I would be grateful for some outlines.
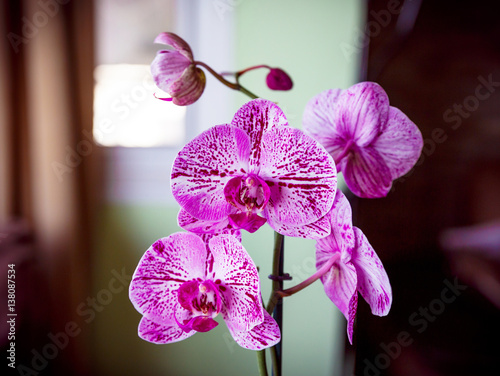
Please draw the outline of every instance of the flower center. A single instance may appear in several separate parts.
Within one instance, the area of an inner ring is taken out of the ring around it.
[[[219,324],[213,318],[220,313],[222,304],[219,289],[213,281],[209,280],[202,281],[198,280],[192,280],[182,284],[178,290],[178,300],[180,305],[185,309],[189,311],[189,318],[183,321],[182,323],[176,320],[178,325],[185,331],[195,330],[201,332],[207,332]]]
[[[242,212],[251,212],[262,211],[269,200],[270,194],[270,188],[261,178],[254,174],[246,174],[248,175],[234,177],[227,183],[224,189],[225,198],[228,202]]]
[[[267,220],[256,214],[263,210],[269,201],[270,195],[270,189],[266,182],[256,175],[250,174],[235,177],[228,181],[224,189],[225,199],[237,209],[237,213],[233,213],[228,216],[230,224],[237,229],[244,229],[252,233],[262,226]]]

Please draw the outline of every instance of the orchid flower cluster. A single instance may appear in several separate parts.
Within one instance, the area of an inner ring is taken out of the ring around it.
[[[382,263],[362,231],[353,225],[351,205],[337,185],[337,173],[341,172],[350,191],[361,198],[386,197],[394,180],[408,172],[419,158],[423,143],[420,131],[404,113],[390,105],[385,91],[375,82],[361,82],[345,90],[335,89],[325,91],[308,101],[303,118],[303,131],[291,127],[279,105],[256,96],[239,83],[240,76],[253,69],[268,68],[267,85],[274,90],[290,90],[294,83],[283,70],[262,65],[234,73],[235,82],[229,81],[206,64],[194,60],[191,48],[183,39],[172,33],[161,33],[154,41],[173,47],[159,52],[151,65],[152,74],[158,87],[170,95],[169,100],[178,105],[188,105],[201,98],[206,82],[204,68],[231,89],[238,90],[253,98],[238,110],[230,122],[210,128],[185,145],[174,160],[171,176],[172,193],[181,207],[177,222],[184,231],[158,240],[145,252],[135,272],[130,287],[130,300],[143,317],[139,325],[139,336],[149,342],[164,344],[183,340],[199,332],[208,332],[218,325],[214,318],[221,315],[235,341],[245,349],[260,350],[274,346],[280,342],[280,326],[272,316],[276,301],[299,291],[320,278],[326,294],[347,319],[347,337],[352,341],[359,292],[369,305],[374,316],[388,315],[392,301],[391,285]],[[241,230],[254,233],[267,223],[279,237],[290,236],[316,240],[316,273],[295,287],[274,291],[268,305],[263,305],[258,271],[250,255],[241,243]]]

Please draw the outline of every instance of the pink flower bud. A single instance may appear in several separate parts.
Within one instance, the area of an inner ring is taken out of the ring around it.
[[[280,90],[284,91],[289,90],[293,87],[293,83],[291,79],[286,72],[278,68],[271,68],[269,73],[266,78],[266,82],[268,87],[272,90]]]

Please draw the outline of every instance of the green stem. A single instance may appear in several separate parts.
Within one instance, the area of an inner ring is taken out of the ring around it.
[[[234,83],[227,80],[221,75],[216,72],[209,66],[203,62],[199,61],[195,61],[193,64],[198,65],[203,67],[208,71],[223,84],[228,87],[234,90],[240,91],[248,96],[253,99],[259,98],[258,96],[254,94],[238,83]]]
[[[257,350],[258,365],[259,371],[259,375],[262,376],[268,376],[266,361],[265,349],[262,350],[258,351]]]
[[[280,371],[278,358],[276,346],[274,346],[270,348],[272,363],[272,368],[273,376],[279,376],[281,375]]]

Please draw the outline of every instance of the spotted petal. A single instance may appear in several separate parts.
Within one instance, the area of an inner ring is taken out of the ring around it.
[[[158,344],[163,344],[172,343],[176,342],[181,341],[195,334],[197,331],[184,332],[174,321],[173,325],[158,324],[150,320],[145,317],[143,317],[140,322],[138,332],[139,337],[147,341]]]
[[[196,218],[204,220],[219,221],[225,218],[231,211],[231,206],[226,200],[224,194],[224,187],[232,177],[243,174],[248,168],[247,162],[250,151],[248,136],[241,130],[229,125],[220,125],[209,129],[184,146],[175,159],[172,170],[172,193],[178,202],[188,213]]]
[[[227,235],[220,235],[213,238],[209,241],[209,247],[212,252],[214,259],[214,267],[215,278],[221,280],[220,288],[223,301],[222,313],[225,321],[234,331],[248,331],[264,321],[258,272],[251,258],[241,244],[234,237]]]
[[[387,121],[389,109],[389,100],[384,90],[378,84],[371,82],[361,82],[341,92],[339,96],[334,117],[334,123],[340,136],[347,140],[353,140],[358,147],[364,147],[370,144],[378,135],[382,127]]]
[[[219,221],[211,221],[198,219],[189,214],[188,212],[181,208],[181,209],[178,215],[178,223],[179,227],[191,232],[196,233],[204,239],[204,235],[210,235],[229,234],[235,236],[241,243],[241,232],[233,228],[230,224],[227,217],[226,217]],[[207,245],[209,238],[207,238]]]
[[[386,196],[392,185],[392,179],[391,172],[380,155],[377,150],[371,147],[359,148],[350,153],[348,157],[341,162],[340,167],[344,176],[346,184],[355,195],[366,198],[376,198]]]
[[[228,324],[228,328],[235,341],[242,347],[252,350],[261,350],[273,346],[280,341],[281,337],[280,331],[278,326],[274,319],[265,310],[263,311],[264,317],[264,321],[260,324],[257,325],[249,331],[243,331],[235,329]]]
[[[275,229],[282,225],[300,226],[315,222],[326,214],[331,208],[335,196],[336,186],[336,168],[333,159],[319,143],[299,130],[288,127],[277,127],[264,134],[262,143],[263,147],[261,169],[259,175],[270,186],[271,194],[268,204],[262,213],[268,220],[271,227]]]
[[[371,310],[374,315],[383,316],[387,315],[390,309],[392,301],[392,291],[388,276],[379,258],[365,236],[360,229],[354,227],[356,239],[356,247],[353,253],[353,263],[356,269],[358,276],[358,290],[371,307]]]
[[[255,99],[243,105],[235,114],[231,123],[234,126],[246,132],[250,139],[250,145],[252,152],[250,156],[250,166],[255,168],[259,163],[262,150],[261,145],[264,133],[274,127],[279,126],[287,126],[288,122],[282,110],[273,102],[263,99]]]
[[[181,284],[194,278],[204,278],[206,273],[206,263],[210,256],[207,252],[205,245],[199,237],[193,234],[183,233],[176,233],[166,238],[159,239],[143,255],[133,276],[129,289],[130,299],[136,309],[147,318],[159,322],[168,323],[172,322],[178,304],[177,297],[177,291]]]
[[[384,160],[391,173],[392,181],[408,172],[416,163],[420,155],[423,145],[423,141],[421,133],[417,126],[401,111],[394,107],[390,107],[388,121],[382,132],[372,145]]]
[[[329,235],[331,231],[331,227],[329,217],[325,216],[312,223],[304,225],[299,226],[287,225],[283,224],[275,225],[275,231],[283,235],[293,237],[297,237],[309,239],[321,239]]]

